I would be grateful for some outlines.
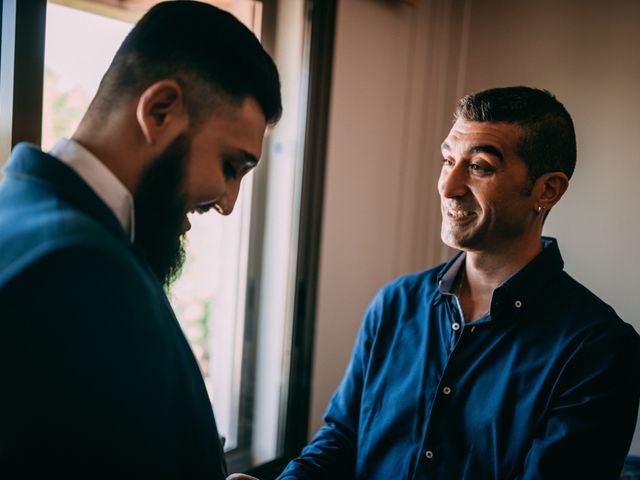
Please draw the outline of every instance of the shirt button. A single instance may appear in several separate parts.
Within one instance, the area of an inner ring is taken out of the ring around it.
[[[443,392],[445,395],[449,395],[451,392],[452,391],[450,387],[446,386],[443,388]]]
[[[452,324],[452,328],[454,331],[458,331],[460,328],[460,324],[456,322]]]
[[[517,309],[518,307],[518,309],[522,307],[522,301],[518,300],[516,300],[514,304]]]
[[[433,457],[433,452],[429,450],[428,449],[425,453],[425,457],[428,459],[432,459]]]

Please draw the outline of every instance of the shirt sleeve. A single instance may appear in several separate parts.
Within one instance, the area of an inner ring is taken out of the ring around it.
[[[344,478],[355,478],[355,471],[361,396],[371,351],[371,347],[379,319],[381,307],[381,295],[378,295],[371,304],[365,315],[355,342],[351,360],[342,381],[333,396],[324,417],[325,424],[318,432],[310,443],[302,451],[300,456],[290,462],[278,480],[311,479]]]
[[[618,479],[634,432],[640,394],[640,339],[629,325],[623,324],[621,328],[616,328],[614,334],[609,331],[593,331],[565,364],[556,384],[556,393],[551,403],[545,424],[541,426],[540,433],[534,440],[524,462],[523,473],[516,478],[525,480],[577,478]]]

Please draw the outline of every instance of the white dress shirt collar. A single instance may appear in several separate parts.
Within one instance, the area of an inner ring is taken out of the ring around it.
[[[132,195],[114,174],[96,157],[81,145],[71,139],[61,138],[48,154],[57,158],[75,171],[94,191],[113,212],[125,231],[129,234],[130,240],[134,241],[135,224],[134,219],[134,205]]]

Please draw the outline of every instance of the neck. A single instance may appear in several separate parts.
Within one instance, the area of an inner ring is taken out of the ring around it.
[[[135,192],[140,174],[140,163],[137,153],[136,145],[132,138],[131,133],[121,128],[114,122],[106,121],[100,126],[93,124],[85,118],[71,138],[80,144],[94,155],[115,175],[130,192]]]
[[[466,322],[478,319],[489,311],[494,290],[502,283],[522,268],[540,253],[542,246],[540,237],[538,235],[525,245],[521,243],[515,248],[503,248],[498,252],[488,252],[468,251],[464,268],[464,275],[460,275],[459,298]]]
[[[468,281],[471,287],[491,286],[494,289],[503,282],[521,269],[534,258],[539,254],[542,249],[542,243],[539,235],[537,235],[525,243],[520,242],[515,246],[500,248],[500,251],[487,251],[483,252],[473,251],[468,251],[466,259],[466,273]]]

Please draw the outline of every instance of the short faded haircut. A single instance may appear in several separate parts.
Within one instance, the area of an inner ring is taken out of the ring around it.
[[[564,172],[569,179],[574,172],[576,161],[576,142],[573,121],[564,106],[549,91],[523,86],[490,89],[468,95],[460,100],[455,111],[454,118],[477,122],[489,122],[513,124],[519,125],[524,130],[516,151],[526,164],[531,185],[538,178],[545,173],[555,171]]]

